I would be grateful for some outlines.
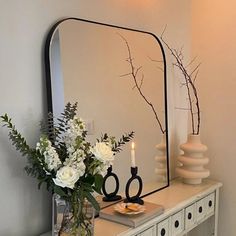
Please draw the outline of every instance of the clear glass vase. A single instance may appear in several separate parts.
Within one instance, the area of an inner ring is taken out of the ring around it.
[[[53,236],[94,236],[94,217],[95,211],[91,203],[86,200],[86,199],[82,202],[78,201],[74,207],[70,202],[66,201],[56,194],[53,194],[53,218],[52,220]],[[77,214],[73,214],[73,209],[76,210]]]

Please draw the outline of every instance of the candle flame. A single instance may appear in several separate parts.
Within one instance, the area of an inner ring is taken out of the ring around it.
[[[135,143],[133,141],[131,144],[131,148],[134,149],[135,147]]]

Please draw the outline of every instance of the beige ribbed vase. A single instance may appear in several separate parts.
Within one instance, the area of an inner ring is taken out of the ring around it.
[[[155,158],[157,165],[155,169],[155,172],[157,176],[157,180],[161,182],[165,182],[167,179],[167,166],[166,159],[167,161],[166,154],[166,134],[163,134],[160,143],[156,145],[156,149],[158,150],[158,154]]]
[[[205,169],[204,166],[205,165],[209,162],[209,158],[205,157],[204,158],[204,154],[207,150],[207,146],[203,145],[200,140],[200,135],[194,135],[190,134],[188,137],[187,142],[181,145],[180,144],[180,149],[183,150],[184,154],[183,154],[178,157],[178,161],[183,165],[181,166],[176,168],[176,172],[179,176],[183,178],[183,182],[189,184],[199,184],[201,183],[203,178],[207,178],[210,174],[209,170]]]

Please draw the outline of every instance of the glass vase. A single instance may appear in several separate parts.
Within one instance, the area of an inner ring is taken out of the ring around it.
[[[62,199],[59,195],[55,194],[53,196],[53,217],[52,221],[53,225],[52,236],[94,236],[94,217],[95,211],[91,203],[90,203],[85,198],[83,202],[79,201],[75,203],[77,205],[72,206],[72,203]],[[78,213],[74,214],[72,213],[73,211]]]

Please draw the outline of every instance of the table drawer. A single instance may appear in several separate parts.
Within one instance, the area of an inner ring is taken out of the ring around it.
[[[184,210],[182,210],[178,212],[171,216],[171,236],[175,236],[180,234],[180,233],[184,231]]]
[[[157,229],[157,236],[170,236],[169,229],[169,220],[170,222],[169,218],[168,218],[164,220],[159,223],[158,222]]]
[[[188,229],[194,226],[196,222],[196,205],[195,203],[191,205],[187,207],[186,206],[185,213],[185,229]]]
[[[211,194],[206,197],[205,198],[206,215],[208,215],[214,212],[215,210],[215,193],[213,193]]]
[[[197,200],[196,207],[196,218],[197,222],[201,221],[205,216],[206,212],[205,199],[204,197],[203,199],[202,199],[198,201]]]
[[[153,226],[149,228],[142,232],[143,233],[138,234],[138,236],[156,236],[156,228],[157,227]]]

